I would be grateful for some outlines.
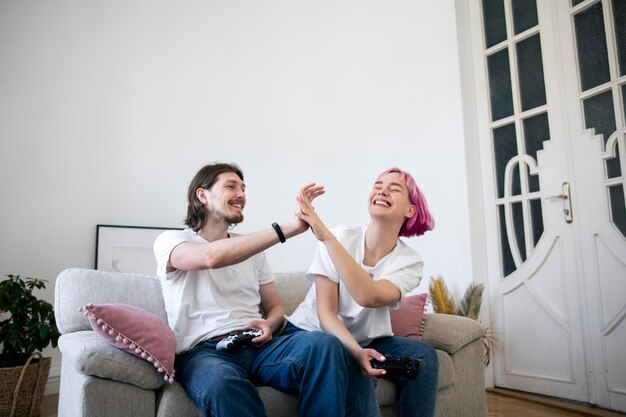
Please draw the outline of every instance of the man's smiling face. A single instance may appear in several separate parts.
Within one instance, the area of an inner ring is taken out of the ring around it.
[[[243,210],[246,203],[245,184],[237,174],[233,172],[225,172],[220,174],[210,190],[204,190],[204,195],[206,198],[209,217],[215,219],[221,219],[230,224],[235,224],[243,222]]]

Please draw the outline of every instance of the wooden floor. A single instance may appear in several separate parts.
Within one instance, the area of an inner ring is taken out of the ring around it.
[[[487,390],[487,401],[488,417],[547,417],[570,416],[605,417],[621,417],[626,416],[625,414],[610,411],[587,405],[552,398],[543,396],[496,388]]]
[[[488,417],[555,417],[564,416],[568,417],[575,416],[600,417],[621,417],[626,416],[626,414],[613,412],[585,405],[563,401],[541,396],[500,389],[494,389],[492,390],[487,390],[487,401]],[[42,403],[42,410],[41,417],[58,417],[57,413],[58,395],[45,396]]]

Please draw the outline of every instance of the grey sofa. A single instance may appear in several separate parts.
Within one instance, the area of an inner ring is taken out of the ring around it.
[[[156,372],[152,364],[108,344],[91,328],[87,318],[78,309],[88,303],[123,303],[136,305],[166,320],[166,316],[160,282],[156,277],[81,269],[67,269],[58,276],[55,287],[55,314],[58,327],[62,335],[59,340],[62,361],[58,415],[64,417],[157,417],[199,417],[200,413],[178,383],[166,384],[161,375]],[[440,417],[485,417],[486,411],[481,337],[486,333],[484,327],[469,318],[430,313],[426,318],[423,340],[437,349],[440,365],[436,415]],[[275,279],[289,314],[304,297],[310,285],[301,273],[279,273]],[[297,417],[297,398],[268,387],[258,387],[269,417]],[[377,393],[383,416],[395,416],[395,390],[393,384],[383,380],[378,383]]]

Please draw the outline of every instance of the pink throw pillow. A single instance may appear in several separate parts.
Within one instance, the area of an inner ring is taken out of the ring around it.
[[[174,365],[176,342],[175,335],[169,326],[163,320],[148,312],[136,306],[125,304],[87,304],[81,309],[89,319],[92,328],[103,337],[105,341],[114,346],[152,363],[159,373],[164,373],[164,380],[173,383],[175,374]]]
[[[430,296],[426,293],[416,295],[408,296],[404,299],[398,309],[389,309],[391,321],[392,329],[395,336],[412,337],[410,338],[420,339],[424,329],[424,311]]]

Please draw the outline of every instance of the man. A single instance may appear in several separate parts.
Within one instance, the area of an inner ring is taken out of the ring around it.
[[[154,247],[169,323],[177,339],[176,377],[204,416],[266,416],[265,411],[255,385],[267,385],[286,392],[299,393],[299,416],[345,416],[347,376],[345,351],[337,338],[324,332],[306,332],[290,324],[284,327],[284,308],[263,250],[306,231],[309,226],[295,216],[291,222],[245,235],[238,235],[228,232],[232,226],[243,221],[243,212],[246,202],[245,186],[241,169],[234,164],[215,163],[204,167],[196,174],[188,189],[188,210],[185,230],[166,231],[156,239]],[[252,340],[253,347],[230,351],[217,349],[217,344],[232,332],[251,328],[261,329],[262,334]],[[323,194],[324,187],[309,184],[301,190],[311,200]]]

